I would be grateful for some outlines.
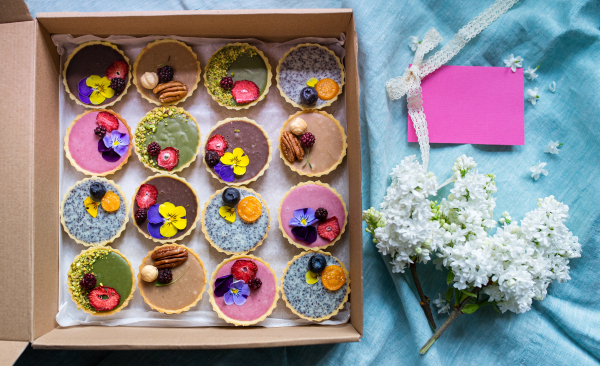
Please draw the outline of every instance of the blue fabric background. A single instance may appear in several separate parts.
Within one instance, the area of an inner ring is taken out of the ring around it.
[[[553,195],[570,206],[571,219],[566,223],[582,243],[582,258],[571,261],[571,280],[565,284],[552,284],[544,301],[534,303],[531,311],[520,315],[509,313],[498,315],[489,307],[470,315],[460,317],[424,357],[417,352],[431,335],[409,277],[390,273],[389,258],[382,258],[365,233],[364,240],[364,337],[360,343],[248,350],[202,351],[126,351],[113,352],[35,351],[29,348],[20,359],[19,364],[50,363],[104,364],[251,364],[338,365],[342,364],[505,365],[583,365],[600,364],[600,281],[599,277],[600,219],[600,2],[596,0],[523,0],[466,46],[449,65],[504,66],[502,60],[512,53],[523,57],[525,67],[541,64],[536,81],[525,81],[524,89],[538,87],[542,95],[537,105],[525,104],[525,146],[502,147],[498,146],[437,144],[432,146],[430,168],[442,182],[448,177],[454,158],[464,153],[474,157],[481,172],[497,174],[497,216],[507,209],[515,220],[534,208],[538,198]],[[99,2],[27,0],[32,15],[42,11],[116,11],[201,9],[341,7],[354,9],[359,40],[359,69],[361,85],[361,112],[363,175],[363,207],[379,205],[389,181],[388,173],[406,155],[419,154],[418,145],[406,142],[407,124],[406,100],[389,101],[383,87],[387,80],[401,74],[414,57],[407,44],[410,35],[423,35],[431,27],[436,27],[446,42],[463,26],[491,4],[493,0],[445,1],[424,0],[336,1],[192,1],[160,0],[144,1],[104,0]],[[445,274],[429,264],[417,267],[425,291],[432,299],[445,292]],[[539,161],[546,161],[549,176],[531,180],[529,167]],[[564,144],[559,155],[544,154],[543,150],[549,140],[558,140]],[[556,93],[549,93],[548,84],[556,80]],[[441,324],[445,317],[436,315],[436,323]]]

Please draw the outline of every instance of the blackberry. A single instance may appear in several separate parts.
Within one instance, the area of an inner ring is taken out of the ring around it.
[[[159,82],[161,83],[165,83],[170,81],[173,79],[174,71],[172,67],[168,65],[165,65],[157,70],[157,74],[159,77]]]
[[[110,88],[114,90],[116,94],[120,94],[121,93],[125,90],[126,84],[125,79],[118,77],[116,77],[111,80]]]
[[[220,85],[222,89],[228,90],[232,88],[234,83],[232,77],[228,76],[221,78]]]
[[[147,209],[139,208],[135,211],[135,219],[138,224],[140,224],[144,222],[146,220],[147,216]]]
[[[328,213],[326,209],[321,207],[315,211],[315,215],[314,215],[318,220],[323,221],[327,219]]]
[[[262,283],[262,281],[257,277],[255,277],[250,280],[249,279],[248,286],[253,290],[257,290],[261,287]]]
[[[96,278],[94,274],[90,273],[86,273],[80,281],[79,284],[83,289],[85,289],[89,290],[95,287],[96,283]]]
[[[302,146],[306,148],[309,148],[313,146],[315,142],[315,137],[312,133],[308,132],[307,132],[303,134],[300,140]]]
[[[212,167],[216,165],[217,165],[220,160],[220,156],[219,156],[218,152],[214,151],[207,151],[205,155],[205,162],[206,162],[208,166]]]
[[[106,134],[106,128],[102,127],[103,126],[99,126],[94,129],[94,131],[95,135],[100,136],[98,137],[103,138]]]
[[[171,270],[168,268],[164,268],[166,269],[160,269],[159,272],[157,279],[158,282],[162,284],[167,284],[171,282],[173,278]]]
[[[147,150],[148,154],[151,156],[157,156],[160,152],[162,150],[160,146],[157,142],[152,142],[148,145]]]

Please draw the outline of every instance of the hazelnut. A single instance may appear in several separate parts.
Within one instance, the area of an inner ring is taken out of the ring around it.
[[[305,133],[307,129],[307,124],[302,118],[298,117],[291,121],[289,127],[291,132],[295,135],[301,135]]]
[[[146,72],[141,76],[140,81],[142,86],[147,89],[151,89],[155,88],[158,84],[159,80],[159,78],[157,74],[153,72]]]
[[[147,265],[142,268],[141,273],[141,278],[146,282],[152,282],[157,279],[159,272],[159,270],[155,267],[151,265]]]

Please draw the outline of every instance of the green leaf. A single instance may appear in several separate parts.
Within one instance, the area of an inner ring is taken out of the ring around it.
[[[501,313],[500,312],[497,306],[495,305],[497,304],[493,304],[494,311],[495,309],[497,313]]]
[[[167,286],[172,284],[176,282],[186,273],[189,268],[188,266],[183,273],[176,279],[166,284],[162,284],[157,281],[156,284],[157,287],[163,286]]]
[[[448,274],[447,279],[447,281],[446,279],[448,285],[453,281],[454,277],[454,274],[451,270]]]
[[[471,314],[475,312],[479,307],[479,305],[475,304],[466,304],[462,310],[463,313],[467,314]]]
[[[466,299],[469,297],[469,296],[463,293],[461,292],[463,291],[459,291],[460,296],[459,299],[459,303],[461,303]]]
[[[450,302],[453,296],[454,290],[454,288],[450,287],[452,288],[448,288],[448,289],[445,296],[446,300],[446,301]]]
[[[461,291],[461,292],[466,295],[474,298],[478,298],[476,297],[478,296],[468,291],[464,290]]]

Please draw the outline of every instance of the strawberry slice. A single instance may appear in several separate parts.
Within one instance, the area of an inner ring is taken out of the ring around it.
[[[162,150],[161,150],[157,157],[157,164],[162,168],[171,171],[178,164],[179,160],[179,150],[172,147],[168,147]]]
[[[231,90],[232,95],[235,101],[239,104],[246,104],[254,101],[258,99],[259,95],[259,88],[254,82],[247,80],[241,80],[235,82]]]
[[[114,309],[118,305],[120,300],[120,296],[117,291],[113,288],[105,286],[100,286],[95,288],[90,292],[88,296],[90,304],[98,311],[108,311]]]
[[[106,73],[106,77],[110,80],[111,80],[117,77],[121,78],[124,80],[126,80],[129,69],[128,65],[125,61],[121,60],[116,60],[109,66]]]
[[[157,188],[155,186],[148,184],[142,184],[139,189],[135,199],[137,204],[139,208],[144,209],[148,209],[156,203],[156,199],[158,194]]]
[[[106,133],[110,133],[114,130],[118,129],[119,125],[119,121],[117,117],[110,113],[106,112],[99,112],[97,116],[96,117],[96,123],[100,126],[105,128],[106,129]]]
[[[244,280],[245,283],[249,283],[251,279],[255,278],[257,270],[258,270],[257,265],[253,261],[249,260],[236,260],[236,261],[231,268],[231,273],[235,280]]]
[[[319,224],[317,228],[318,235],[325,239],[329,240],[330,242],[334,240],[340,233],[340,229],[337,217],[334,216]]]
[[[219,156],[223,156],[225,151],[226,151],[229,146],[228,143],[223,136],[216,134],[208,139],[206,146],[206,150],[209,151],[213,151],[218,152]]]

